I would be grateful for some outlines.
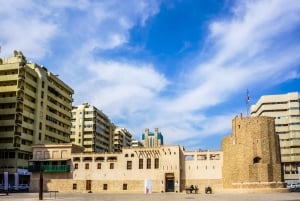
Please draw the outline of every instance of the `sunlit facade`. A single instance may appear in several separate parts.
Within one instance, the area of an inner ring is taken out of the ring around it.
[[[32,145],[36,144],[53,143],[66,143],[70,141],[71,115],[73,96],[74,91],[56,75],[49,71],[43,66],[27,61],[24,55],[19,51],[15,51],[13,56],[9,58],[1,58],[0,61],[0,167],[0,171],[7,172],[11,175],[17,172],[26,174],[28,166],[28,161],[32,155]]]
[[[275,126],[276,134],[278,135],[280,143],[281,160],[284,176],[284,180],[289,183],[297,183],[299,180],[299,176],[298,167],[300,167],[300,104],[299,93],[295,92],[291,93],[275,95],[270,95],[262,96],[255,105],[252,105],[251,110],[251,116],[269,116],[275,118]]]

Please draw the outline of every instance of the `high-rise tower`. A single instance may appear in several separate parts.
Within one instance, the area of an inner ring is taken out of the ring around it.
[[[300,102],[299,93],[294,92],[292,93],[283,94],[275,95],[270,95],[262,96],[255,105],[252,105],[251,110],[251,116],[269,116],[275,118],[275,131],[279,138],[280,144],[281,161],[284,175],[285,182],[290,183],[295,183],[299,181],[299,176],[298,167],[300,167]]]
[[[0,59],[0,160],[0,171],[12,173],[18,172],[21,168],[24,173],[28,165],[28,160],[32,157],[32,144],[57,143],[65,143],[70,141],[71,115],[73,89],[66,84],[54,74],[49,71],[44,67],[26,60],[25,56],[19,51],[14,51],[13,57]]]

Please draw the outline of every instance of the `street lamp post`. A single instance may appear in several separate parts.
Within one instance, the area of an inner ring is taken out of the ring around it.
[[[40,173],[39,184],[39,200],[43,200],[43,170],[41,165],[40,169]]]

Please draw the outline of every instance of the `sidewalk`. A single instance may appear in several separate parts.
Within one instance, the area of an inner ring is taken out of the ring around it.
[[[141,201],[180,201],[187,200],[191,199],[195,201],[242,201],[287,201],[289,200],[300,201],[300,193],[298,192],[293,193],[289,192],[285,193],[233,193],[225,192],[227,193],[205,194],[196,194],[174,193],[164,193],[142,194],[111,194],[89,193],[58,193],[56,196],[56,200],[52,195],[51,199],[49,193],[43,193],[43,200],[47,200],[84,201]],[[12,193],[7,196],[5,195],[0,195],[0,200],[10,201],[38,201],[39,197],[38,193]]]

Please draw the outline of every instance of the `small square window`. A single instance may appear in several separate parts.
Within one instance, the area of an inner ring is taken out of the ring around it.
[[[110,169],[114,169],[114,163],[110,163]]]
[[[98,163],[97,165],[97,169],[101,169],[101,163]]]
[[[143,169],[143,159],[139,159],[139,169]]]
[[[127,184],[123,184],[123,190],[127,190]]]
[[[107,190],[108,189],[108,185],[107,184],[103,184],[103,190]]]
[[[127,169],[132,169],[132,161],[127,161]]]
[[[155,162],[154,160],[155,164],[154,162],[155,169],[158,169],[159,167],[159,158],[155,158]]]
[[[75,163],[74,165],[74,169],[78,169],[78,163]]]
[[[151,159],[149,158],[147,158],[147,169],[151,169]]]
[[[89,169],[89,163],[86,163],[85,165],[85,169]]]

